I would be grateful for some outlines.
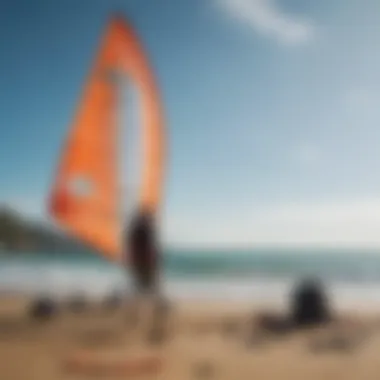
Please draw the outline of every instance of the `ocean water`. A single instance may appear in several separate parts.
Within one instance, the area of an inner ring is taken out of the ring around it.
[[[359,309],[380,309],[380,251],[348,250],[293,251],[287,250],[215,251],[181,251],[167,250],[164,254],[164,291],[173,298],[227,300],[232,301],[250,301],[267,305],[286,305],[289,294],[299,279],[312,276],[323,280],[335,305],[342,308]],[[0,291],[52,295],[56,297],[66,297],[79,292],[89,297],[103,297],[107,292],[119,289],[130,289],[130,280],[122,269],[91,254],[71,254],[65,253],[43,254],[25,254],[14,255],[0,254]]]

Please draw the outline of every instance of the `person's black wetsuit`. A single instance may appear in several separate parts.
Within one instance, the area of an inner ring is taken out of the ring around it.
[[[156,239],[155,228],[153,217],[147,213],[139,212],[132,220],[130,227],[127,232],[126,237],[126,253],[129,258],[129,265],[137,291],[141,293],[155,293],[158,291],[159,255]]]

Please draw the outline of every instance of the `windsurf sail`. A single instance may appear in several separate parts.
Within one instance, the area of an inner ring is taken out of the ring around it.
[[[123,227],[122,206],[122,197],[129,195],[122,192],[120,173],[120,148],[119,139],[121,126],[117,119],[119,103],[119,86],[124,82],[119,79],[124,76],[134,83],[139,93],[143,147],[142,180],[139,192],[138,208],[153,214],[157,213],[161,198],[161,189],[163,173],[164,127],[162,108],[155,79],[141,44],[133,30],[121,16],[112,17],[103,36],[74,119],[60,157],[48,203],[49,212],[55,221],[68,232],[94,248],[109,259],[119,261],[122,255],[122,240],[121,235]]]

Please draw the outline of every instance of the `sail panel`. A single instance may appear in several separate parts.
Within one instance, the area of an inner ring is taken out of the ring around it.
[[[127,75],[139,91],[141,102],[141,117],[143,140],[142,184],[139,193],[139,207],[156,213],[160,202],[162,181],[163,147],[163,123],[160,100],[152,71],[138,39],[129,25],[121,17],[113,17],[103,37],[88,78],[72,125],[62,151],[49,200],[49,211],[54,220],[71,234],[96,249],[110,260],[121,260],[122,244],[121,234],[123,225],[121,197],[129,194],[122,194],[119,161],[120,156],[118,140],[120,135],[117,117],[118,95],[121,75]]]

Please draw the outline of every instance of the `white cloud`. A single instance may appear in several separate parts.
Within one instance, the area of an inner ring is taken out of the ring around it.
[[[307,43],[315,37],[315,28],[313,23],[309,20],[298,18],[287,13],[280,9],[276,3],[276,0],[215,0],[222,10],[232,18],[250,27],[260,34],[273,38],[279,43],[285,45],[298,45]]]
[[[264,207],[259,205],[243,210],[221,209],[216,217],[202,221],[196,219],[178,220],[174,223],[167,223],[165,233],[165,241],[177,245],[200,246],[246,246],[251,247],[255,245],[290,246],[294,247],[299,246],[362,247],[375,247],[380,248],[380,198],[369,198],[367,199],[345,199],[330,201],[308,202],[297,202],[281,204]]]

